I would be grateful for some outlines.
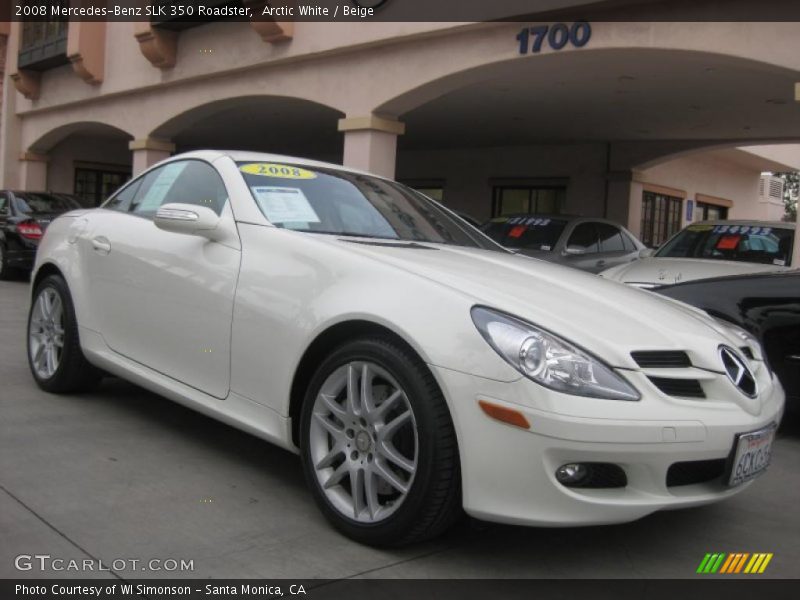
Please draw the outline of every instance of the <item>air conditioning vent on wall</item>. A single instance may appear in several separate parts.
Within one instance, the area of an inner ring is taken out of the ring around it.
[[[783,194],[783,183],[784,183],[782,179],[773,178],[770,182],[769,189],[769,196],[773,198],[782,198]]]

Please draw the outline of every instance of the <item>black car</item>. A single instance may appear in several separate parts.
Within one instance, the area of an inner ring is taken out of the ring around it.
[[[800,409],[800,269],[785,272],[742,275],[700,280],[656,288],[656,292],[701,308],[713,316],[733,323],[748,331],[759,339],[764,349],[768,363],[781,381],[787,396],[787,407],[796,412]]]
[[[9,191],[0,191],[0,279],[6,279],[15,270],[30,270],[33,266],[36,250],[43,233],[51,221],[59,215],[68,211],[81,208],[80,204],[70,195],[43,192]]]

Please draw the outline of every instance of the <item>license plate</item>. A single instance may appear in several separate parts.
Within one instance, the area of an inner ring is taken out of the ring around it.
[[[754,478],[766,471],[770,462],[772,445],[776,427],[773,425],[754,432],[738,434],[734,446],[732,466],[728,482],[729,486],[737,486]]]

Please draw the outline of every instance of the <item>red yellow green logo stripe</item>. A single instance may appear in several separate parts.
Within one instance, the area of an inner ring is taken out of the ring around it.
[[[707,553],[704,557],[697,569],[697,574],[763,574],[773,557],[773,553]]]

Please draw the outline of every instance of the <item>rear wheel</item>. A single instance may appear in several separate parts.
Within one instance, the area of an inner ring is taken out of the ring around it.
[[[457,446],[452,422],[442,394],[426,365],[406,348],[391,339],[378,337],[355,340],[341,347],[325,360],[313,377],[306,396],[301,419],[301,449],[306,476],[319,507],[336,528],[357,541],[377,546],[397,546],[439,535],[460,513],[460,483]]]
[[[86,360],[80,348],[77,323],[71,297],[66,283],[63,278],[57,275],[50,275],[42,280],[35,289],[28,320],[28,354],[29,364],[33,377],[40,388],[52,393],[65,393],[89,389],[101,379],[101,372]]]
[[[8,261],[6,250],[2,242],[0,242],[0,280],[7,280],[12,278],[13,274],[12,269],[8,265],[7,261]]]

